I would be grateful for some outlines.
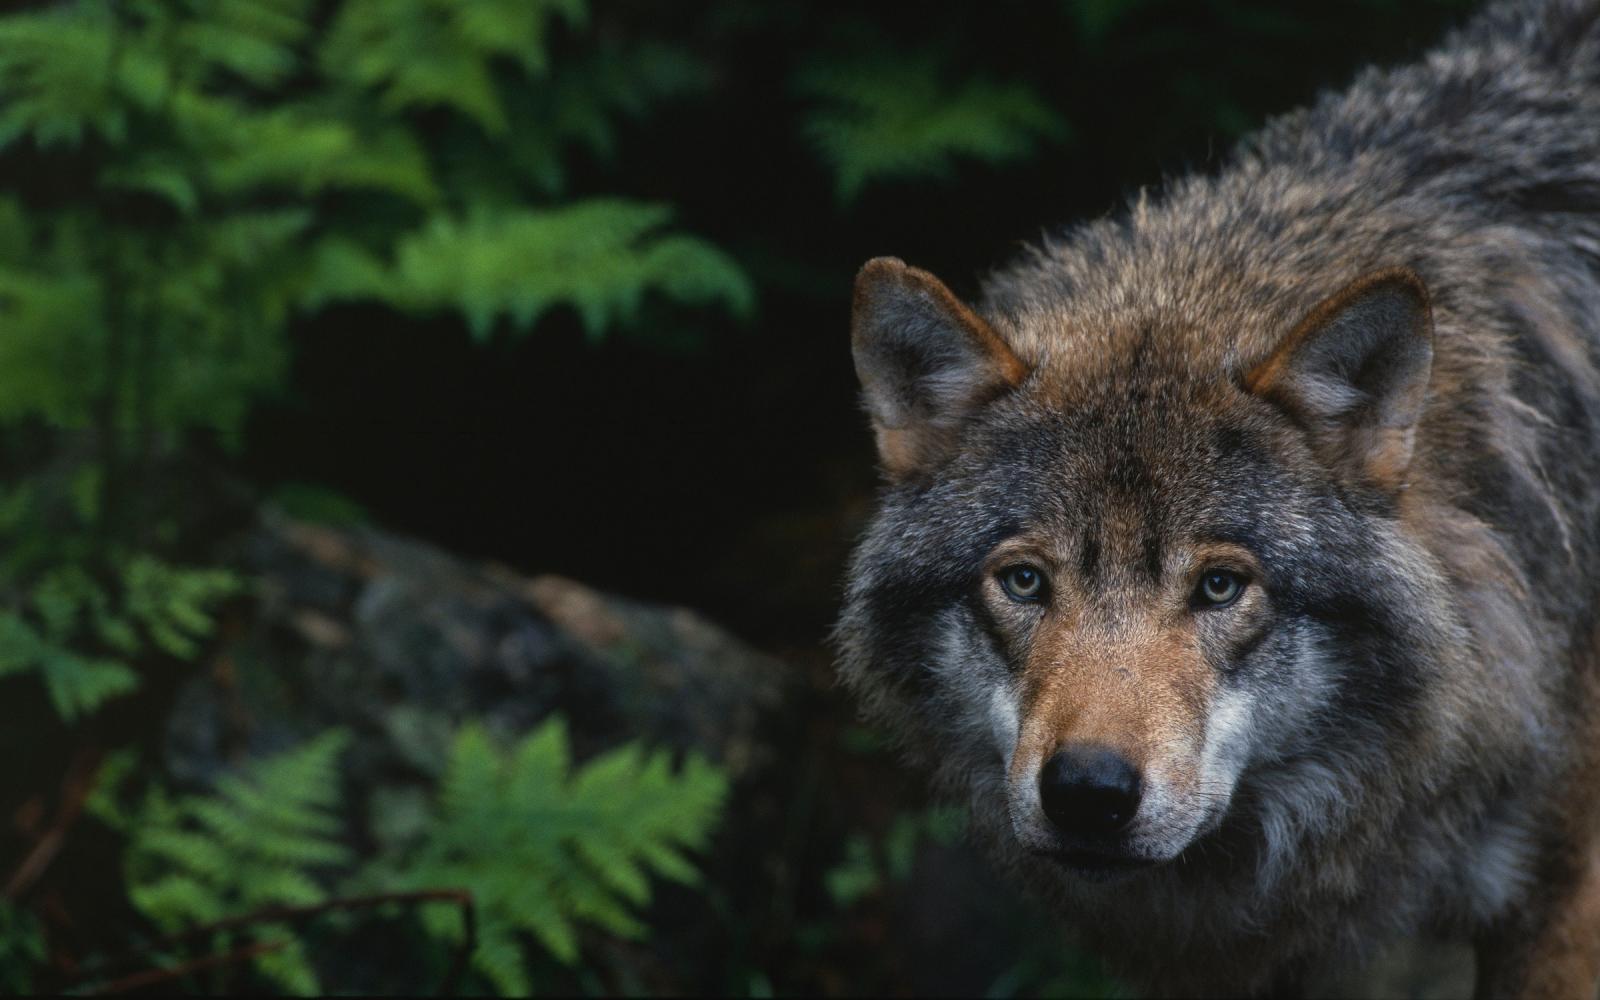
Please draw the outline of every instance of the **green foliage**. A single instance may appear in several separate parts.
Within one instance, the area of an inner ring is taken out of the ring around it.
[[[366,523],[372,520],[369,512],[361,505],[341,493],[313,483],[282,483],[272,491],[271,498],[286,514],[296,519],[338,527],[347,527]]]
[[[30,970],[42,965],[46,956],[45,942],[37,920],[31,913],[6,900],[0,900],[0,992],[9,995],[24,995],[34,992]]]
[[[868,182],[891,178],[947,175],[957,157],[968,157],[996,164],[1019,159],[1031,153],[1041,139],[1060,139],[1066,132],[1065,122],[1026,86],[975,79],[950,84],[938,62],[930,58],[887,58],[878,52],[868,57],[816,60],[797,74],[796,87],[817,104],[805,121],[806,132],[834,173],[838,198],[845,203],[854,199]]]
[[[62,716],[72,719],[135,687],[144,650],[192,658],[217,598],[235,588],[230,577],[169,567],[173,539],[187,526],[163,524],[152,499],[153,472],[200,433],[234,445],[252,402],[279,385],[288,364],[284,328],[296,314],[332,300],[378,303],[409,311],[456,311],[483,338],[502,315],[524,332],[557,305],[575,309],[592,338],[635,321],[648,295],[749,315],[755,295],[740,266],[709,242],[671,228],[672,208],[613,196],[558,202],[569,147],[608,156],[617,142],[613,120],[706,85],[704,68],[678,49],[622,36],[578,44],[589,22],[586,0],[226,0],[70,0],[0,15],[0,172],[13,181],[0,203],[0,423],[47,433],[54,447],[31,479],[0,500],[0,540],[10,552],[0,580],[0,673],[40,671]],[[57,515],[64,480],[90,484],[74,494],[76,517]],[[553,41],[574,40],[559,60]]]
[[[55,566],[40,574],[18,611],[0,611],[0,676],[29,671],[40,674],[58,714],[69,721],[138,686],[138,675],[124,660],[150,645],[178,659],[192,659],[199,651],[198,642],[213,630],[210,607],[241,589],[241,580],[226,571],[179,568],[141,554],[118,563],[114,588],[104,586],[82,567],[69,564]],[[112,655],[87,655],[76,651],[85,647],[106,650]]]
[[[753,289],[730,257],[700,240],[660,232],[670,216],[669,208],[617,200],[593,199],[551,211],[484,214],[465,220],[437,219],[427,230],[401,239],[393,266],[385,266],[349,246],[335,246],[323,263],[327,296],[337,298],[380,296],[413,309],[460,308],[480,339],[487,335],[496,316],[507,313],[518,328],[527,329],[550,307],[563,303],[577,309],[591,337],[599,337],[608,326],[633,318],[646,291],[660,290],[683,302],[720,302],[744,315],[753,306]]]
[[[569,143],[602,160],[613,160],[618,146],[617,118],[639,118],[662,99],[705,93],[712,77],[707,67],[681,50],[658,43],[604,39],[591,50],[577,54],[557,73],[545,77],[537,87],[521,88],[505,94],[504,107],[511,128],[506,140],[514,167],[549,194],[560,194],[566,186],[567,170],[562,153]]]
[[[1150,0],[1073,0],[1064,7],[1075,21],[1085,41],[1094,44],[1102,42],[1119,22],[1143,5],[1147,4]]]
[[[482,728],[469,724],[455,738],[432,815],[389,826],[400,842],[366,876],[366,881],[393,889],[464,887],[473,892],[478,914],[478,945],[472,964],[501,994],[526,995],[531,985],[518,933],[530,933],[555,960],[571,965],[579,960],[577,925],[586,922],[618,936],[639,937],[645,931],[632,910],[649,903],[651,874],[693,885],[699,875],[683,852],[702,848],[719,815],[727,781],[720,771],[691,754],[675,773],[666,754],[626,744],[574,769],[564,722],[554,718],[507,750],[499,748]],[[452,944],[460,940],[461,927],[453,914],[443,908],[422,912],[428,934]]]
[[[965,834],[966,814],[959,808],[935,806],[925,810],[898,814],[881,841],[875,844],[873,839],[862,833],[851,834],[844,844],[844,858],[824,874],[824,884],[837,907],[848,908],[892,882],[903,882],[910,878],[917,854],[925,844],[951,845]]]
[[[508,124],[490,61],[498,56],[515,62],[532,77],[542,76],[549,69],[546,39],[552,21],[559,18],[570,24],[583,22],[587,13],[585,0],[394,0],[346,0],[323,51],[323,64],[327,71],[378,91],[385,107],[394,110],[437,106],[452,108],[492,134],[507,132]]]
[[[138,684],[138,675],[124,664],[114,659],[83,656],[58,643],[51,642],[15,613],[0,613],[0,676],[27,671],[36,671],[45,683],[52,704],[60,716],[69,721],[84,713],[91,712],[105,701],[133,690]]]
[[[328,897],[319,874],[348,865],[352,856],[340,839],[341,827],[338,759],[349,739],[342,731],[329,731],[290,751],[259,761],[242,773],[221,776],[211,794],[170,797],[158,790],[151,793],[128,830],[131,836],[127,857],[129,896],[135,907],[168,932],[273,905],[304,906],[321,902]],[[286,948],[257,957],[256,968],[280,988],[303,996],[319,993],[318,982],[297,939],[285,936]]]
[[[846,841],[844,858],[824,875],[824,884],[836,905],[847,908],[876,890],[883,881],[877,861],[873,854],[871,841],[863,834],[854,834]]]
[[[214,627],[208,609],[220,600],[237,592],[243,584],[235,574],[222,570],[185,569],[167,565],[147,555],[136,555],[122,566],[128,617],[143,625],[153,644],[169,655],[182,659],[192,659],[199,651],[197,640],[210,634]]]

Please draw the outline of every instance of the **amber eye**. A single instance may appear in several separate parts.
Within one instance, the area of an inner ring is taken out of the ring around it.
[[[1194,600],[1200,607],[1215,608],[1225,606],[1235,601],[1243,590],[1247,581],[1240,574],[1227,570],[1211,570],[1202,576],[1194,592]]]
[[[1003,569],[999,575],[1002,586],[1013,600],[1030,602],[1040,600],[1044,589],[1044,577],[1042,572],[1035,567],[1023,563]]]

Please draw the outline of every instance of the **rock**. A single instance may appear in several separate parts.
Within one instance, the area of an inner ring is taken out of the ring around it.
[[[508,735],[524,731],[555,711],[566,716],[580,758],[632,738],[680,750],[695,750],[725,766],[735,780],[773,756],[761,721],[779,708],[796,684],[785,664],[752,648],[694,612],[605,594],[575,581],[553,576],[526,577],[502,566],[468,562],[427,544],[369,527],[336,528],[306,523],[267,511],[239,546],[232,561],[255,579],[257,598],[249,623],[218,652],[217,667],[182,691],[167,739],[168,764],[179,778],[202,783],[231,758],[276,751],[333,724],[384,737],[389,747],[356,745],[352,766],[375,769],[436,764],[443,748],[438,735],[471,716]]]

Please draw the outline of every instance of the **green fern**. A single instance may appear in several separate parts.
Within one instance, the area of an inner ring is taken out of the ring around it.
[[[650,901],[652,874],[693,885],[699,874],[684,852],[704,848],[726,793],[726,779],[720,771],[692,754],[675,774],[666,754],[628,744],[574,769],[564,722],[553,718],[508,750],[499,749],[482,728],[471,724],[458,733],[442,780],[434,818],[397,855],[366,872],[364,881],[396,889],[458,886],[472,891],[479,918],[474,966],[503,995],[527,994],[531,985],[518,932],[530,934],[555,959],[570,966],[579,960],[577,924],[590,923],[619,936],[638,937],[645,932],[634,911]],[[461,928],[454,914],[442,908],[421,914],[428,934],[450,942],[460,941]]]
[[[138,685],[138,675],[125,664],[116,660],[82,655],[44,636],[20,616],[12,612],[0,611],[0,677],[27,671],[37,672],[43,681],[53,706],[60,716],[69,721],[93,711],[106,701],[134,690]]]
[[[88,132],[117,143],[126,137],[127,111],[118,99],[114,16],[108,4],[56,5],[38,13],[14,14],[0,20],[0,147],[31,133],[41,146],[78,145]]]
[[[551,22],[558,18],[570,24],[581,23],[587,14],[585,0],[473,0],[469,3],[447,0],[346,0],[322,54],[327,72],[379,90],[387,107],[396,111],[417,107],[443,106],[465,115],[491,134],[504,134],[508,127],[490,62],[497,57],[515,60],[529,73],[540,75],[547,69],[546,37]]]
[[[996,163],[1019,159],[1030,153],[1041,139],[1061,138],[1065,133],[1065,122],[1026,87],[973,79],[957,86],[944,81],[939,63],[927,58],[895,60],[876,56],[870,59],[816,60],[796,75],[796,88],[816,103],[805,122],[806,131],[833,172],[839,200],[850,202],[868,182],[895,177],[947,175],[958,156]]]
[[[574,148],[602,157],[614,152],[617,120],[708,83],[705,67],[678,50],[623,36],[589,37],[587,0],[65,0],[0,13],[0,171],[11,185],[0,199],[0,430],[27,428],[31,467],[0,496],[0,673],[37,675],[62,719],[77,720],[136,687],[149,660],[198,656],[218,604],[240,584],[228,573],[173,565],[171,552],[200,550],[216,541],[165,514],[159,473],[198,438],[236,448],[252,403],[281,384],[289,365],[286,330],[296,315],[335,298],[462,315],[481,339],[504,317],[523,332],[558,306],[574,309],[593,338],[637,319],[648,296],[749,314],[753,288],[737,262],[709,242],[672,228],[670,207],[614,198],[556,202]]]
[[[126,857],[130,901],[162,930],[170,932],[275,905],[314,905],[328,898],[320,875],[348,866],[353,856],[340,840],[341,827],[338,760],[349,739],[346,733],[334,729],[280,755],[261,760],[244,772],[219,777],[212,794],[172,798],[158,791],[151,792],[130,828],[131,838]],[[302,995],[319,993],[319,984],[298,940],[286,936],[284,948],[255,959],[256,970],[287,991]]]
[[[43,572],[20,609],[0,612],[0,676],[37,671],[59,716],[69,721],[93,712],[107,701],[137,689],[140,677],[124,659],[151,645],[178,659],[192,659],[200,650],[199,642],[213,630],[212,610],[217,603],[239,591],[243,582],[231,572],[177,568],[146,555],[136,555],[120,564],[118,587],[106,588],[79,565],[57,565]],[[113,656],[92,655],[78,651],[84,648],[108,649]]]
[[[399,242],[394,265],[387,265],[351,244],[327,244],[319,264],[324,283],[319,293],[329,299],[381,297],[413,309],[456,308],[466,315],[476,336],[487,337],[496,318],[506,314],[519,329],[526,329],[553,306],[568,305],[577,310],[592,338],[600,335],[609,325],[632,318],[646,293],[657,290],[678,301],[724,304],[739,314],[750,311],[754,293],[742,270],[726,254],[700,239],[660,231],[672,214],[663,206],[608,199],[592,199],[549,211],[483,212],[465,220],[442,218]]]
[[[142,626],[155,646],[178,659],[192,659],[199,651],[198,640],[210,635],[214,628],[211,608],[220,601],[239,592],[244,583],[237,575],[223,570],[187,569],[168,565],[148,555],[132,557],[122,568],[126,616]]]
[[[227,74],[261,87],[282,83],[296,68],[299,61],[298,46],[308,33],[314,0],[187,0],[179,5],[191,16],[176,25],[176,46],[189,72],[202,78],[217,74]]]
[[[580,147],[603,161],[615,156],[618,141],[617,118],[636,118],[655,105],[673,98],[707,91],[712,73],[703,63],[676,48],[647,42],[627,44],[608,40],[564,63],[561,72],[549,75],[538,86],[507,89],[502,98],[510,129],[506,139],[511,162],[519,174],[529,176],[547,194],[561,193],[566,181],[565,154],[569,145]],[[480,184],[492,183],[488,178],[474,178]]]

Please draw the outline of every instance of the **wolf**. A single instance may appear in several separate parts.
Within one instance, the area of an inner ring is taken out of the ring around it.
[[[942,788],[969,801],[976,832],[1000,865],[1047,900],[1127,980],[1163,995],[1312,992],[1365,967],[1392,941],[1427,937],[1471,946],[1480,996],[1595,996],[1600,983],[1600,1],[1549,0],[1491,5],[1413,66],[1362,72],[1348,90],[1269,123],[1213,174],[1179,179],[1112,216],[1052,235],[988,277],[970,306],[932,275],[890,257],[867,262],[853,288],[852,351],[885,482],[854,556],[835,637],[841,678]]]

